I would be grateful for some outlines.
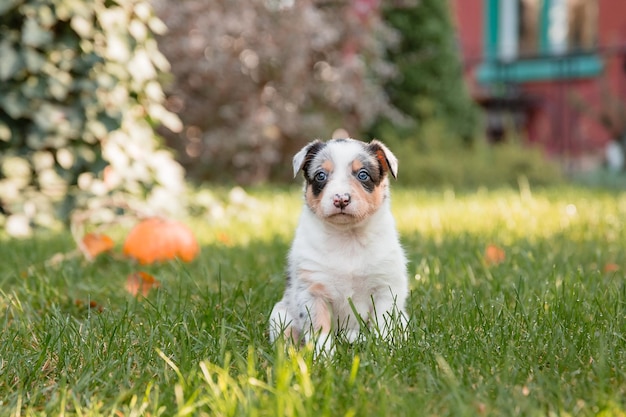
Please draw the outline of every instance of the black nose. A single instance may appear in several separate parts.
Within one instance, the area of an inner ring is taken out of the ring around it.
[[[346,193],[345,193],[341,195],[339,194],[335,194],[333,201],[335,207],[343,209],[344,208],[350,203],[351,199],[350,194]]]

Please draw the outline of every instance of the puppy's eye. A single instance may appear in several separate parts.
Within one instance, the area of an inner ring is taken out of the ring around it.
[[[323,182],[326,181],[327,177],[327,175],[325,172],[321,171],[314,175],[314,177],[315,181],[319,182]]]
[[[357,179],[361,181],[366,181],[370,179],[370,176],[366,170],[363,169],[359,171],[358,172],[356,175]]]

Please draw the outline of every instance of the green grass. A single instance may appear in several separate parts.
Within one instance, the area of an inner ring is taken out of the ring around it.
[[[410,330],[407,342],[389,345],[372,338],[353,345],[339,343],[332,359],[314,359],[311,350],[286,351],[267,342],[267,314],[282,294],[284,260],[300,208],[299,191],[255,191],[256,204],[219,220],[192,220],[202,245],[202,255],[189,265],[176,262],[143,268],[113,256],[101,256],[92,264],[74,258],[52,266],[44,262],[56,253],[74,249],[69,233],[42,234],[29,241],[0,240],[0,415],[73,415],[342,416],[626,416],[626,194],[571,188],[532,190],[480,191],[475,194],[394,189],[393,207],[410,262]],[[163,284],[142,301],[131,297],[124,289],[125,276],[137,270],[149,271]],[[493,266],[484,261],[484,250],[490,243],[505,249],[507,259]],[[606,264],[618,264],[619,271],[603,272]]]

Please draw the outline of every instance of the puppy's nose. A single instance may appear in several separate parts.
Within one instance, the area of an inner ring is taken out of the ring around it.
[[[345,193],[341,195],[339,194],[335,194],[333,201],[335,207],[343,209],[344,208],[350,203],[351,199],[350,194],[346,193]]]

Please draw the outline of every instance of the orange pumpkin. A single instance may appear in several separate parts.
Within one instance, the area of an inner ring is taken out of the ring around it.
[[[153,217],[144,220],[137,224],[129,233],[123,245],[123,253],[126,255],[135,259],[141,264],[150,264],[156,262],[171,260],[175,258],[179,258],[186,262],[192,261],[196,257],[199,252],[199,246],[195,237],[190,229],[180,222],[163,218]]]

